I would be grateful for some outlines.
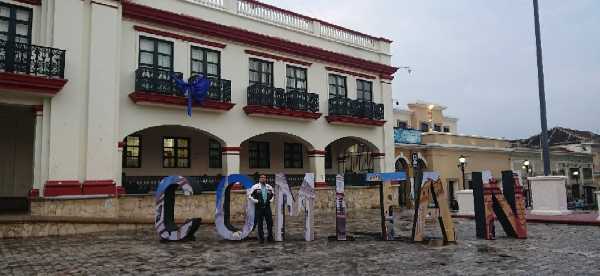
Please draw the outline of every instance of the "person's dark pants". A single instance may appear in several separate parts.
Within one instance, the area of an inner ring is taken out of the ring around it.
[[[257,205],[256,212],[256,222],[258,225],[258,239],[261,241],[265,240],[264,239],[263,222],[264,219],[266,221],[268,234],[267,240],[272,241],[273,240],[272,229],[273,225],[271,208],[268,204],[266,207],[258,207]]]

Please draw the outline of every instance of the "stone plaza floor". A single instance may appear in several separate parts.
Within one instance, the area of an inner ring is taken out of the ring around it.
[[[347,229],[354,234],[356,240],[346,242],[328,241],[327,236],[335,233],[335,214],[321,214],[316,217],[316,240],[312,242],[302,241],[302,221],[300,217],[290,218],[287,226],[288,242],[259,244],[256,240],[237,242],[219,240],[213,225],[202,225],[196,234],[197,240],[183,243],[159,243],[151,225],[145,231],[135,232],[102,233],[76,236],[0,240],[0,275],[71,275],[75,274],[116,275],[247,275],[251,274],[288,275],[497,275],[600,275],[600,228],[596,226],[583,226],[528,223],[529,236],[527,240],[508,239],[497,224],[497,240],[489,241],[475,239],[474,221],[469,219],[454,219],[458,242],[452,245],[438,246],[409,242],[405,239],[385,242],[377,239],[375,234],[379,229],[378,209],[349,214]],[[404,212],[396,228],[398,235],[408,238],[411,228],[410,213]],[[433,227],[429,227],[432,236],[440,236]]]

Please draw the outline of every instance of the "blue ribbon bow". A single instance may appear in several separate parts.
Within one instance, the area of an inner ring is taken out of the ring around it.
[[[200,74],[192,78],[189,83],[186,82],[182,79],[173,74],[172,78],[175,82],[177,89],[182,92],[187,99],[187,113],[191,118],[192,106],[193,101],[201,104],[205,98],[211,85],[211,80]]]

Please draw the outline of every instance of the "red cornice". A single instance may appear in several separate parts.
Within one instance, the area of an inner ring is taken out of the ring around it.
[[[282,39],[248,31],[203,20],[198,18],[157,9],[142,5],[124,1],[122,3],[123,17],[177,29],[225,39],[258,47],[305,57],[359,69],[380,74],[391,75],[395,73],[398,68],[342,54],[337,53],[320,48],[297,43]]]
[[[386,121],[384,120],[376,120],[365,118],[361,118],[348,116],[334,115],[329,115],[325,117],[328,122],[331,123],[355,124],[357,125],[378,126],[382,126],[384,125]]]
[[[223,147],[222,150],[222,152],[239,152],[241,151],[241,147]]]
[[[303,119],[310,119],[315,120],[321,117],[322,114],[317,112],[298,111],[294,110],[276,108],[265,106],[252,105],[248,105],[243,108],[246,114],[249,115],[257,114],[262,115],[280,116],[285,117],[289,117]]]
[[[384,41],[390,43],[394,41],[386,38],[380,37],[376,37],[356,31],[343,27],[315,18],[307,16],[294,12],[274,6],[267,4],[254,0],[243,0],[246,2],[253,3],[253,4],[262,6],[266,8],[274,10],[294,16],[302,18],[311,21],[318,21],[321,25],[326,25],[348,32],[358,35],[367,37],[371,39]]]
[[[274,55],[262,52],[246,49],[248,50],[245,50],[246,53],[251,55],[263,57],[276,60],[284,61],[289,63],[293,63],[305,66],[311,66],[312,63],[302,61],[294,59],[276,55]]]
[[[49,197],[53,196],[76,195],[82,195],[82,190],[80,182],[76,180],[48,180],[45,185],[43,195]]]
[[[52,96],[58,93],[64,86],[68,80],[64,79],[58,79],[50,78],[39,76],[35,76],[23,74],[19,74],[4,72],[0,72],[0,88],[5,88],[19,91],[24,92],[28,92],[44,94]]]
[[[349,71],[337,68],[329,67],[325,67],[326,70],[336,72],[354,76],[367,79],[376,79],[376,77],[374,76],[364,74],[356,72]]]
[[[115,181],[110,179],[108,180],[87,180],[83,183],[82,188],[82,195],[97,195],[101,194],[116,195],[117,191]]]
[[[209,41],[196,38],[188,36],[180,35],[175,33],[158,30],[145,27],[137,25],[135,25],[134,28],[137,31],[153,34],[165,37],[169,37],[199,44],[219,48],[225,48],[226,46],[225,44]]]
[[[158,104],[178,106],[187,106],[187,99],[183,97],[177,96],[162,95],[158,94],[145,92],[136,91],[129,94],[130,99],[136,104],[145,103]],[[193,106],[208,109],[227,111],[233,108],[234,103],[226,102],[222,102],[206,99],[200,104],[194,103]]]
[[[42,3],[42,1],[40,0],[15,0],[16,2],[25,3],[23,4],[37,5],[41,5]]]
[[[390,75],[380,75],[380,77],[381,79],[392,80],[394,79],[394,76]]]
[[[309,156],[310,155],[325,155],[326,153],[326,151],[320,150],[312,150],[307,152]]]

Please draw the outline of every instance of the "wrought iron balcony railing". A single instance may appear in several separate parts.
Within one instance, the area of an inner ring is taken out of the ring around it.
[[[11,42],[4,40],[0,40],[0,70],[12,73],[18,73],[64,79],[65,57],[65,50],[29,44],[25,43]]]
[[[173,74],[181,79],[183,73],[144,67],[140,67],[136,71],[135,89],[138,91],[148,92],[170,96],[185,96],[176,87],[172,77]],[[231,80],[211,78],[212,83],[207,95],[207,98],[213,100],[221,102],[231,102]]]
[[[284,89],[273,87],[261,84],[253,84],[247,88],[247,97],[248,105],[255,105],[264,106],[301,111],[311,112],[315,113],[319,112],[319,99],[318,94],[306,92],[302,90],[291,90],[286,92]]]
[[[384,120],[384,104],[378,104],[368,101],[356,100],[343,97],[335,97],[329,99],[329,103],[328,108],[329,115],[338,115],[372,119],[375,120]]]

